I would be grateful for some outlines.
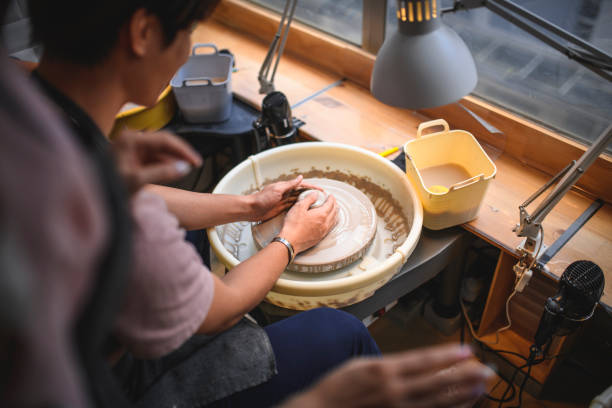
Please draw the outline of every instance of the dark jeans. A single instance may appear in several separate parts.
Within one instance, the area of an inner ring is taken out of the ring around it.
[[[346,312],[328,308],[320,308],[301,313],[265,327],[274,351],[278,372],[273,378],[262,384],[237,393],[214,403],[211,407],[268,407],[278,403],[293,394],[307,388],[322,376],[350,358],[357,356],[380,355],[380,350],[361,321]]]

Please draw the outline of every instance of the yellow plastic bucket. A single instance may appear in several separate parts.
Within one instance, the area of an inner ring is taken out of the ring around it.
[[[424,212],[423,225],[431,230],[438,230],[464,223],[476,218],[490,181],[495,177],[496,167],[471,133],[463,130],[450,130],[447,122],[441,118],[419,124],[416,139],[405,142],[404,149],[406,160],[406,174],[417,192],[422,203]],[[434,126],[443,126],[443,131],[422,136],[423,131]]]

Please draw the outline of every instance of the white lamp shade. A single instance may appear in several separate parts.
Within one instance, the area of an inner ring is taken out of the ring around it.
[[[459,100],[473,90],[477,82],[477,74],[473,57],[462,39],[452,30],[440,22],[436,29],[426,33],[409,35],[398,30],[385,41],[377,56],[371,79],[371,91],[375,98],[388,105],[416,110],[417,109],[442,106]]]

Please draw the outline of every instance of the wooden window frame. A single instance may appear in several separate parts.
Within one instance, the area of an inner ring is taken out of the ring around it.
[[[459,102],[500,130],[504,135],[489,134],[479,123],[457,104],[452,104],[437,108],[418,111],[431,118],[444,118],[452,127],[467,130],[474,134],[481,140],[503,151],[526,165],[552,175],[564,168],[572,160],[579,158],[586,149],[583,145],[548,129],[473,96],[467,96]],[[375,55],[361,48],[298,22],[293,22],[287,42],[285,51],[309,63],[341,76],[369,89],[371,74],[375,59]],[[240,32],[244,32],[266,43],[270,42],[277,30],[280,18],[278,14],[243,0],[223,0],[214,14],[215,20]],[[590,196],[604,199],[607,203],[612,203],[612,190],[610,180],[612,173],[612,157],[604,153],[593,164],[577,183],[576,188]]]

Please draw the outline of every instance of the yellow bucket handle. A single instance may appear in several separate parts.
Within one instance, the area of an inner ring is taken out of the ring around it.
[[[417,136],[416,134],[417,139],[421,137],[422,135],[423,130],[435,126],[443,126],[444,128],[444,132],[448,132],[449,130],[449,126],[447,122],[443,119],[435,119],[437,120],[433,120],[425,122],[420,123],[417,129]],[[432,134],[427,135],[428,136]]]
[[[449,192],[453,191],[460,188],[465,187],[478,181],[479,181],[484,178],[484,174],[482,173],[478,175],[473,177],[459,182],[454,184],[449,188]]]

